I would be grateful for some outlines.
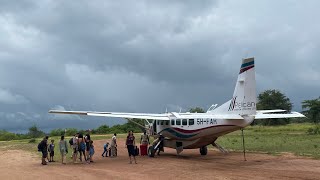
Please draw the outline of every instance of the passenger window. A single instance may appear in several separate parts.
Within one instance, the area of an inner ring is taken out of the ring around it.
[[[194,119],[189,119],[189,125],[194,125]]]
[[[187,119],[183,119],[182,121],[182,125],[185,125],[183,126],[187,125]]]
[[[164,121],[161,121],[161,125],[164,125]]]
[[[160,123],[161,122],[157,121],[157,125],[160,125]]]
[[[165,125],[169,125],[169,121],[165,121]]]
[[[171,120],[171,125],[175,125],[175,120]]]
[[[176,125],[181,125],[181,119],[177,119],[176,121]]]

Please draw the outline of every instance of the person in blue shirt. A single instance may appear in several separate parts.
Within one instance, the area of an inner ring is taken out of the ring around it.
[[[103,158],[105,153],[107,155],[104,157],[108,157],[108,150],[109,142],[106,142],[106,144],[104,144],[104,150],[102,154],[102,156]]]

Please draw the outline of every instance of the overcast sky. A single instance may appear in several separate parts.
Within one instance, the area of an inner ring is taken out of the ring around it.
[[[268,89],[279,89],[289,97],[294,104],[293,110],[301,110],[301,100],[317,98],[320,94],[320,24],[317,20],[320,16],[320,1],[284,0],[280,1],[262,0],[258,1],[236,0],[198,1],[194,0],[176,1],[169,0],[159,1],[114,1],[98,0],[94,1],[24,0],[1,0],[0,5],[0,128],[18,132],[36,124],[43,130],[60,127],[93,128],[106,123],[111,125],[125,121],[117,119],[112,119],[49,115],[47,111],[51,109],[139,112],[164,112],[166,108],[171,111],[179,111],[179,106],[184,110],[197,106],[207,108],[214,103],[220,104],[231,99],[242,58],[255,56],[257,86],[258,92]]]

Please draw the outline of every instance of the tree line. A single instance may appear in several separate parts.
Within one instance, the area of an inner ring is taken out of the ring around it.
[[[10,132],[4,130],[0,130],[0,141],[6,141],[15,140],[28,139],[41,138],[47,135],[52,136],[59,136],[63,135],[68,136],[72,136],[78,132],[83,134],[87,133],[88,130],[84,130],[73,128],[66,128],[64,129],[60,128],[51,130],[49,133],[46,133],[41,130],[35,125],[34,125],[28,129],[28,133],[24,134],[18,134]],[[110,127],[107,125],[102,125],[95,129],[91,129],[90,132],[92,134],[101,134],[126,133],[130,130],[132,130],[137,133],[143,132],[143,131],[142,127],[130,121],[126,123],[121,125],[117,125]],[[139,124],[143,125],[143,120],[138,119],[140,120],[134,120]]]
[[[302,101],[302,112],[307,118],[272,119],[258,120],[254,121],[252,125],[263,125],[268,126],[279,125],[283,125],[291,123],[296,123],[309,122],[319,124],[320,120],[320,97],[315,99],[307,100]],[[291,111],[293,106],[289,98],[283,93],[278,90],[267,90],[259,94],[257,98],[257,110],[283,109],[284,110]],[[121,133],[125,133],[132,129],[135,132],[142,132],[144,128],[130,121],[126,123],[121,125],[116,125],[111,127],[107,125],[101,125],[100,127],[91,130],[91,134],[104,134]],[[42,131],[35,125],[30,127],[27,134],[17,134],[5,131],[6,130],[0,130],[0,141],[36,138],[43,137],[46,133]],[[65,129],[59,128],[50,131],[49,136],[58,136],[62,135],[71,136],[78,132],[85,133],[85,130],[81,130],[74,128],[69,128]],[[204,109],[200,107],[190,108],[189,112],[194,113],[205,113]],[[140,119],[136,119],[135,122],[142,125],[144,124],[144,120]]]

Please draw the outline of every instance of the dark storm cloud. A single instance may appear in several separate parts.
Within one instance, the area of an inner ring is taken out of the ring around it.
[[[313,20],[320,15],[316,8],[320,3],[316,1],[301,2],[297,1],[283,1],[279,2],[263,1],[142,1],[135,2],[126,1],[2,1],[0,8],[0,114],[1,122],[0,129],[24,129],[34,123],[45,129],[64,127],[92,128],[108,121],[101,118],[94,118],[66,116],[55,116],[46,114],[49,108],[76,110],[149,112],[164,112],[167,107],[174,112],[196,106],[208,107],[213,103],[222,103],[231,97],[241,59],[250,56],[256,56],[257,86],[259,91],[267,89],[280,89],[294,102],[295,108],[299,111],[301,100],[313,98],[319,96],[319,53],[319,24]],[[111,120],[111,124],[116,124],[118,120]]]

